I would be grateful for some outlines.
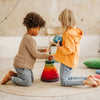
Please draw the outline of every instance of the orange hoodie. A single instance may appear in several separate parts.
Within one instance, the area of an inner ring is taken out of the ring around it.
[[[56,52],[55,57],[54,59],[63,64],[71,68],[75,68],[77,66],[79,57],[80,45],[80,41],[82,37],[83,33],[80,29],[76,27],[77,28],[71,27],[73,28],[70,28],[67,30],[65,32],[62,36],[62,46],[59,47]]]

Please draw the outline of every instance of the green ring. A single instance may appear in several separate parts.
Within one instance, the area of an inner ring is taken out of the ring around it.
[[[49,60],[51,61],[46,60],[45,63],[48,64],[52,64],[56,61],[54,60]]]
[[[54,66],[54,64],[45,64],[45,66]]]

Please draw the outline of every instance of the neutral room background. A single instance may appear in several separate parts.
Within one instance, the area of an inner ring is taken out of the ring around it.
[[[100,0],[0,0],[0,58],[12,58],[17,54],[19,46],[22,36],[26,33],[26,29],[23,25],[23,19],[27,13],[34,11],[35,12],[39,13],[46,21],[46,27],[41,30],[40,30],[39,34],[40,35],[35,38],[39,47],[48,47],[49,45],[48,29],[50,28],[55,34],[61,33],[61,28],[60,24],[58,20],[58,16],[61,11],[66,8],[67,8],[71,9],[74,13],[77,19],[77,25],[84,33],[84,35],[81,41],[81,45],[80,56],[83,57],[97,57],[99,53],[100,56],[100,47]],[[53,38],[51,35],[51,42]]]
[[[53,27],[57,29],[59,29],[60,25],[60,23],[58,21],[58,16],[61,11],[66,8],[68,8],[72,10],[74,12],[77,19],[77,26],[81,28],[83,31],[85,36],[86,35],[93,35],[100,34],[100,0],[0,0],[0,36],[21,36],[26,32],[26,28],[24,27],[22,23],[24,18],[26,14],[33,11],[38,13],[47,21],[46,28],[45,28],[40,31],[40,35],[47,35],[47,31],[46,31],[48,27]],[[57,31],[59,32],[59,30]]]

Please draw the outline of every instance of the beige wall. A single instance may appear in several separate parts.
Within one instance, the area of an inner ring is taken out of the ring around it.
[[[59,27],[60,25],[57,18],[58,14],[65,8],[69,8],[76,14],[77,20],[77,26],[81,28],[83,31],[85,35],[93,35],[100,34],[100,0],[0,0],[0,36],[21,36],[26,32],[26,28],[22,24],[24,16],[29,12],[34,11],[38,13],[42,16],[43,16],[47,23],[46,27]],[[40,35],[46,35],[46,28],[45,28],[40,31]]]

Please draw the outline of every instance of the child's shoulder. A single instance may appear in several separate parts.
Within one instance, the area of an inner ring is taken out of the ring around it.
[[[28,39],[33,39],[33,37],[27,34],[24,34],[23,38],[24,37]]]
[[[80,28],[76,27],[76,32],[80,34],[78,35],[83,35],[83,32]]]
[[[73,27],[69,28],[66,32],[67,34],[74,35],[83,35],[83,33],[81,29],[77,27]]]
[[[30,41],[35,41],[35,39],[31,36],[27,34],[24,34],[23,38],[27,41],[32,42]]]

